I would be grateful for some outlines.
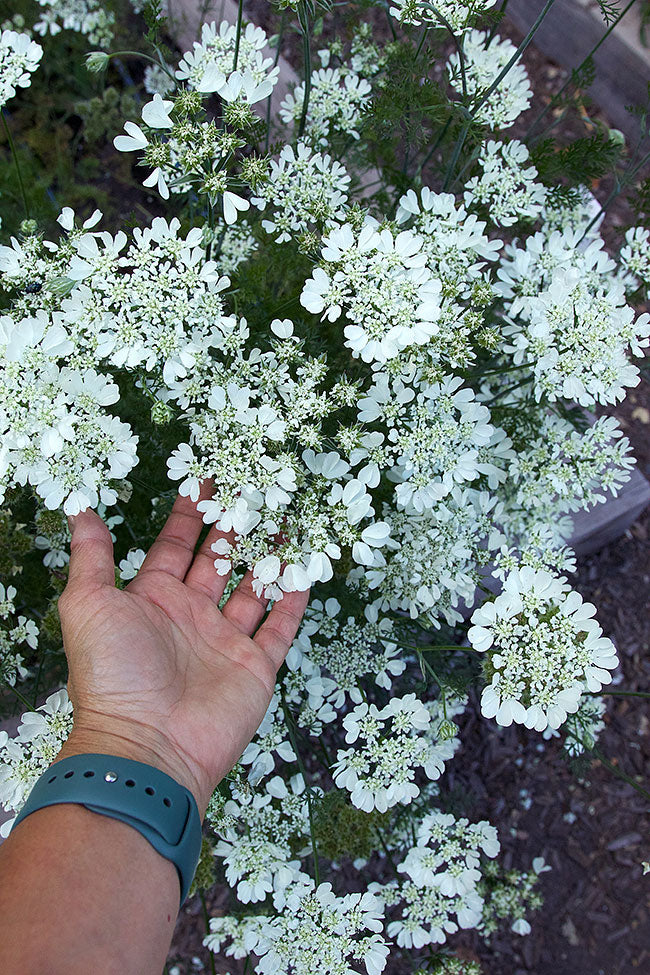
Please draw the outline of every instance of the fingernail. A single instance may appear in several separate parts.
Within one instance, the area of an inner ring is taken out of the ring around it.
[[[67,520],[70,533],[72,534],[76,520],[77,516],[71,516],[68,516]]]

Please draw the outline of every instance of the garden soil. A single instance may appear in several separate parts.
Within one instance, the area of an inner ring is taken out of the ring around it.
[[[466,957],[480,959],[485,975],[631,975],[650,971],[650,874],[643,875],[642,861],[650,859],[649,802],[598,760],[588,761],[579,774],[566,763],[558,739],[544,742],[540,735],[520,727],[503,729],[481,719],[474,699],[461,723],[462,748],[445,775],[445,791],[456,796],[471,819],[486,818],[498,828],[507,866],[528,870],[534,856],[543,855],[553,870],[541,876],[544,907],[531,919],[532,933],[524,938],[506,930],[486,946],[471,932],[462,932],[457,941]],[[622,677],[616,691],[650,691],[650,508],[624,536],[601,551],[580,560],[576,587],[598,606],[598,619],[620,652]],[[616,772],[650,786],[650,701],[621,695],[612,696],[599,746]],[[178,919],[167,968],[181,975],[213,969],[208,953],[201,945],[207,923],[200,898],[187,901]],[[650,478],[650,386],[644,381],[615,412],[633,444],[641,472]],[[566,79],[566,73],[531,47],[524,58],[535,90],[535,105],[512,131],[514,137]],[[260,0],[246,3],[245,14],[271,32],[277,28],[270,3]],[[617,227],[631,223],[624,203],[616,203],[603,233],[612,247],[617,247]],[[205,898],[208,915],[229,912],[229,892],[221,886]],[[559,132],[566,138],[585,133],[585,119],[577,113],[562,120]],[[214,971],[242,975],[245,962],[216,956]],[[301,40],[295,35],[287,37],[282,53],[299,68]],[[411,975],[411,971],[391,962],[391,975]],[[499,31],[518,42],[522,37],[503,24]],[[589,107],[590,118],[598,119],[597,108]]]

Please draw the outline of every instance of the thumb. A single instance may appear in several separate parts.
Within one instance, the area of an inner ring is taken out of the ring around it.
[[[72,536],[68,583],[70,588],[95,587],[101,585],[115,586],[113,547],[112,537],[106,525],[96,512],[89,508],[77,515],[69,517],[68,522]]]

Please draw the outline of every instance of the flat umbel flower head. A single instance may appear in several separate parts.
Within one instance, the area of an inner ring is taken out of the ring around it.
[[[611,672],[619,664],[614,647],[593,618],[596,610],[575,591],[570,591],[564,580],[544,571],[535,571],[525,567],[514,571],[507,577],[501,594],[474,611],[468,637],[473,648],[488,655],[485,667],[487,682],[482,695],[481,706],[484,717],[495,718],[500,725],[508,726],[514,721],[542,732],[548,726],[557,729],[578,708],[583,690],[597,691],[612,680]]]
[[[489,89],[497,76],[517,50],[511,41],[501,39],[496,35],[490,39],[487,31],[471,30],[464,37],[463,46],[467,95],[477,103],[485,91]],[[472,112],[472,105],[468,106],[475,120],[494,130],[511,126],[521,113],[528,108],[533,94],[524,65],[518,62],[509,70],[496,89],[479,107]],[[458,53],[454,51],[448,61],[451,85],[459,94],[462,90],[460,62]]]
[[[345,343],[351,350],[353,357],[368,361],[384,362],[396,356],[407,346],[427,343],[437,331],[436,321],[439,317],[441,285],[428,267],[422,239],[406,230],[394,236],[389,229],[378,230],[369,222],[357,233],[349,223],[333,231],[324,239],[320,265],[306,282],[301,295],[301,304],[309,311],[335,322],[343,313],[348,323],[344,327]]]

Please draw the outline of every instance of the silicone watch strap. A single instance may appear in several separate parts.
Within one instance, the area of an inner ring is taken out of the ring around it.
[[[195,799],[191,792],[168,775],[155,767],[126,758],[102,754],[91,753],[71,756],[54,763],[40,776],[13,824],[12,828],[37,809],[60,803],[79,803],[92,811],[124,822],[138,830],[159,853],[174,863],[179,875],[182,905],[186,897],[198,863],[202,839],[201,821]]]

